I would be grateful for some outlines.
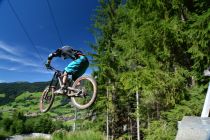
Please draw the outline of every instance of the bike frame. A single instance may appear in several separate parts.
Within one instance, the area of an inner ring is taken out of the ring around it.
[[[56,72],[55,72],[51,81],[49,87],[53,87],[52,86],[54,79],[58,80],[58,78],[56,78],[58,73]],[[58,83],[58,82],[57,80],[55,86],[56,87]]]
[[[64,85],[62,81],[62,75],[61,77],[62,73],[62,72],[58,70],[54,69],[56,68],[51,67],[49,68],[55,72],[51,81],[49,87],[53,87],[53,83],[55,79],[56,81],[54,88],[55,87],[58,85],[58,82],[60,87],[61,87],[65,86]],[[69,91],[73,91],[77,93],[71,94],[67,94],[67,96],[78,96],[78,93],[81,91],[78,89],[76,89],[72,87],[68,86],[67,90],[68,88]]]

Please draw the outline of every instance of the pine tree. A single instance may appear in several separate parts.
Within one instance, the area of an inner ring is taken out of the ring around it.
[[[195,0],[184,1],[174,0],[170,1],[164,0],[163,1],[157,0],[129,0],[124,3],[120,1],[113,0],[107,1],[103,0],[100,7],[97,10],[97,14],[94,19],[95,27],[96,44],[92,45],[95,51],[93,55],[94,63],[98,70],[94,74],[98,77],[97,81],[99,86],[99,94],[103,94],[98,99],[95,109],[97,113],[106,111],[105,104],[107,103],[109,107],[110,117],[110,126],[111,134],[116,138],[121,136],[127,131],[123,131],[123,126],[130,126],[128,133],[132,135],[135,130],[133,123],[136,117],[135,94],[137,90],[141,94],[139,107],[141,122],[141,137],[147,139],[153,139],[159,133],[159,138],[168,139],[173,139],[175,135],[176,125],[166,112],[178,111],[182,106],[187,115],[194,115],[199,113],[200,105],[194,104],[196,112],[186,105],[204,98],[200,95],[192,95],[191,91],[196,90],[202,84],[202,72],[209,64],[209,32],[210,28],[209,19],[210,14],[209,10],[210,2],[206,0],[199,1]],[[167,128],[171,133],[165,137],[164,132],[159,129],[152,134],[153,128],[163,127],[167,124]],[[107,99],[105,93],[109,90],[110,97]],[[173,117],[181,119],[182,115],[178,114]],[[101,117],[101,118],[105,124],[105,118]]]

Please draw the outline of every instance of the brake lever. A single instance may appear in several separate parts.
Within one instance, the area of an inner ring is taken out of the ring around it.
[[[56,72],[60,74],[58,75],[62,75],[62,72],[58,70],[51,66],[49,66],[48,70],[51,70]]]
[[[51,67],[47,67],[47,70],[52,70],[54,69],[50,66]]]

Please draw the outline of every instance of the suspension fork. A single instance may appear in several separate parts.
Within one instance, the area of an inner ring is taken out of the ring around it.
[[[57,73],[55,72],[51,81],[49,85],[49,89],[48,90],[52,89],[50,88],[54,86],[52,86],[53,84],[54,79],[56,79],[56,82],[54,87],[56,88],[58,83],[58,78],[56,77]]]
[[[58,83],[58,78],[56,77],[57,75],[57,73],[55,72],[51,81],[49,85],[49,89],[48,87],[47,91],[48,89],[47,93],[50,91],[51,93],[50,89],[51,91],[51,88],[55,88],[54,89],[57,87]],[[55,86],[52,86],[54,81],[55,78],[56,80]],[[45,100],[48,94],[46,94],[45,93],[44,98]]]

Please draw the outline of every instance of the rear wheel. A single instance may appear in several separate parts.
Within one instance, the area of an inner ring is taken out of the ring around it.
[[[43,92],[41,97],[40,100],[40,110],[41,112],[45,112],[49,111],[49,110],[51,107],[53,103],[55,95],[54,94],[54,87],[51,87],[47,86]]]
[[[97,86],[95,81],[92,77],[88,76],[83,76],[79,78],[74,82],[72,87],[76,89],[80,90],[80,92],[78,96],[79,97],[71,97],[71,100],[74,105],[78,108],[81,109],[85,109],[92,105],[94,102],[96,98],[97,90]]]

